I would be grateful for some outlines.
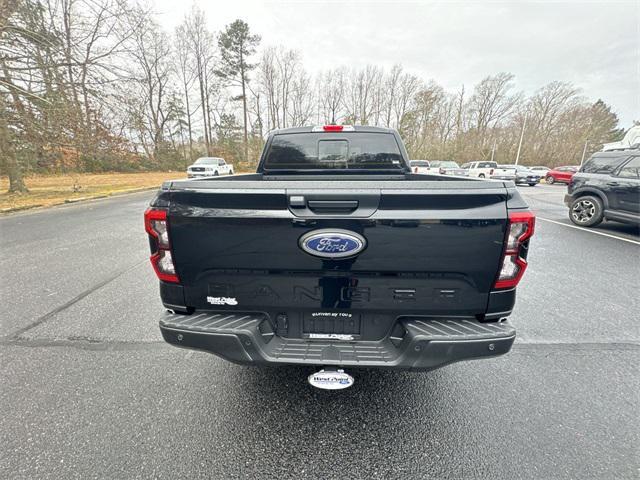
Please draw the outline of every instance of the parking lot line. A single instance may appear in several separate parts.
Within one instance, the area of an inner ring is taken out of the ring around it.
[[[537,216],[536,219],[546,221],[552,223],[570,228],[572,228],[603,236],[608,237],[614,238],[620,240],[638,245],[640,245],[640,241],[637,241],[602,232],[564,223],[557,221]]]

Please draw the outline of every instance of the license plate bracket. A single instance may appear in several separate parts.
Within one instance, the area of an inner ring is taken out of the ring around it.
[[[340,340],[347,341],[359,339],[361,334],[361,315],[349,312],[323,311],[317,311],[313,312],[308,312],[303,314],[303,338],[311,340]]]

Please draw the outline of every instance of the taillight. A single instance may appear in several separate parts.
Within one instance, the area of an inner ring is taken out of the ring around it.
[[[521,212],[511,212],[509,216],[505,241],[505,250],[502,258],[501,267],[498,277],[493,288],[511,288],[516,286],[522,278],[527,266],[526,256],[527,252],[527,240],[534,234],[535,220],[535,216],[530,212],[525,211]]]
[[[494,171],[493,167],[492,169],[491,167],[489,174],[492,175],[493,175]]]
[[[444,175],[446,172],[444,168],[440,168],[439,170],[439,174]]]
[[[175,268],[170,247],[169,228],[166,211],[150,208],[145,211],[144,217],[145,221],[145,230],[153,240],[152,247],[153,252],[150,258],[151,263],[159,279],[168,282],[178,283],[179,281]]]
[[[414,173],[418,173],[418,167],[415,167],[414,169]]]

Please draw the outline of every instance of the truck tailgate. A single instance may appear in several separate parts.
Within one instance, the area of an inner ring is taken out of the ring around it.
[[[295,311],[302,312],[300,325],[341,310],[379,315],[432,315],[465,316],[482,315],[487,309],[488,298],[501,261],[507,220],[507,190],[501,182],[449,181],[374,181],[364,182],[330,181],[298,182],[290,181],[209,182],[202,188],[171,188],[169,222],[174,259],[187,306],[198,309],[261,311],[273,315]],[[356,256],[344,259],[326,259],[309,254],[300,247],[301,236],[319,229],[350,231],[366,238],[366,247]],[[360,317],[351,315],[349,322],[360,322]]]

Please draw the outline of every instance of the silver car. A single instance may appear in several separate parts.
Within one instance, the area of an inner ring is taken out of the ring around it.
[[[541,178],[545,177],[547,173],[551,170],[549,167],[543,166],[533,166],[528,168],[534,172],[534,173],[538,174]]]
[[[528,167],[520,165],[500,165],[501,168],[515,169],[515,178],[514,183],[519,184],[527,184],[530,186],[534,186],[540,183],[541,177],[539,174]]]
[[[430,161],[430,165],[428,169],[429,173],[437,173],[443,175],[468,176],[468,171],[460,167],[456,162],[452,161],[441,161]]]

